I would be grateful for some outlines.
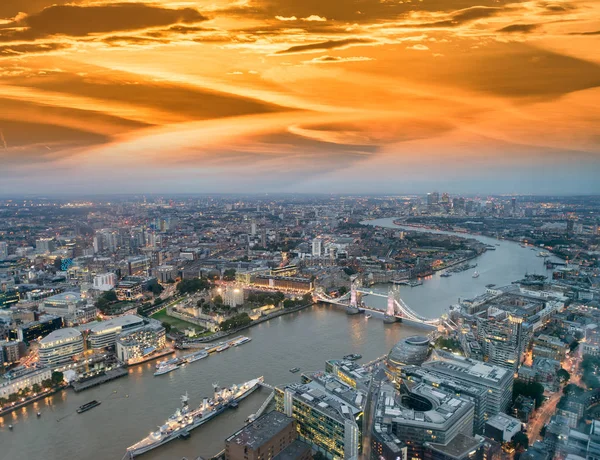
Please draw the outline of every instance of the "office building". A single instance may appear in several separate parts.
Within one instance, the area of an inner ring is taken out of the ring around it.
[[[322,239],[320,238],[316,238],[312,240],[312,256],[315,257],[319,257],[323,255],[322,248],[323,250],[322,243]]]
[[[60,316],[64,318],[72,318],[76,317],[77,309],[81,308],[86,304],[82,299],[80,294],[76,292],[65,292],[46,298],[40,305],[40,310],[41,310],[49,314]]]
[[[114,288],[117,282],[117,277],[115,273],[102,273],[104,274],[99,274],[94,277],[93,284],[93,288],[100,291],[105,291],[103,292],[109,291]]]
[[[8,308],[16,304],[20,301],[20,296],[18,291],[14,289],[8,289],[4,292],[0,291],[0,308]]]
[[[52,366],[70,361],[76,356],[82,354],[84,350],[83,338],[80,332],[73,328],[62,328],[51,333],[39,341],[39,362],[43,365]]]
[[[107,321],[103,321],[92,326],[88,333],[88,344],[90,349],[101,349],[114,346],[115,345],[119,334],[131,331],[143,327],[145,323],[143,318],[135,315],[127,315],[113,318]]]
[[[15,330],[11,331],[9,335],[11,339],[21,341],[27,344],[34,340],[40,339],[50,333],[63,327],[63,320],[60,316],[50,315],[43,315],[36,321],[30,322],[20,326]]]
[[[42,238],[37,240],[36,241],[36,252],[42,254],[48,254],[54,252],[56,249],[56,241],[52,238]]]
[[[122,280],[116,285],[115,289],[115,293],[120,301],[126,300],[134,300],[142,297],[143,285],[141,280]]]
[[[440,388],[457,395],[472,402],[474,406],[473,425],[473,432],[479,434],[483,433],[487,415],[487,409],[488,389],[483,385],[475,385],[434,371],[425,367],[411,366],[404,366],[396,378],[396,382],[426,383],[434,387]]]
[[[558,361],[562,361],[565,357],[568,347],[566,343],[555,337],[544,334],[541,334],[535,338],[533,342],[533,358],[538,357],[549,358]]]
[[[325,371],[329,374],[333,375],[354,388],[357,388],[366,391],[368,388],[371,381],[371,373],[361,366],[352,361],[344,360],[328,360],[326,363]]]
[[[160,322],[151,319],[151,322],[137,329],[119,334],[116,340],[116,354],[118,359],[127,364],[135,364],[154,352],[163,349],[166,344],[166,338],[165,329]]]
[[[310,444],[313,449],[323,453],[329,458],[336,459],[356,460],[361,452],[363,411],[366,400],[365,393],[346,384],[336,377],[323,373],[318,373],[305,378],[305,383],[295,383],[276,388],[276,405],[278,410],[297,420],[297,429],[301,440]]]
[[[4,259],[8,258],[8,243],[3,241],[0,241],[0,260],[4,260]]]
[[[17,341],[11,341],[7,340],[5,341],[0,341],[0,360],[7,364],[11,364],[19,361],[20,357],[20,352],[19,348],[21,343]]]
[[[21,390],[27,388],[31,389],[33,385],[41,385],[43,381],[51,378],[51,374],[52,372],[50,368],[35,369],[29,368],[23,368],[19,371],[10,371],[4,378],[0,378],[0,398],[4,398],[6,399],[12,394],[16,394]]]
[[[587,460],[600,460],[600,420],[594,420],[592,422],[589,436],[589,440],[587,448]]]
[[[313,288],[313,283],[309,278],[289,277],[275,276],[259,275],[252,279],[252,284],[260,287],[278,290],[283,292],[298,293],[305,293],[311,291]]]
[[[472,436],[474,407],[473,403],[449,391],[435,387],[425,383],[418,383],[414,385],[402,385],[400,392],[390,383],[381,383],[374,401],[375,407],[371,433],[376,437],[381,438],[385,435],[393,436],[407,444],[407,456],[410,460],[414,458],[423,459],[425,451],[425,443],[431,442],[447,446],[458,434]]]
[[[451,377],[460,382],[470,385],[476,385],[483,386],[488,392],[485,414],[487,418],[501,412],[507,412],[510,406],[512,397],[513,373],[505,368],[461,357],[448,352],[436,350],[433,359],[423,364],[424,368],[429,369],[443,376]]]
[[[502,413],[498,413],[485,422],[485,436],[501,443],[510,441],[517,433],[521,431],[521,421],[506,414]]]
[[[171,282],[175,280],[176,276],[175,268],[170,265],[162,265],[157,267],[155,271],[155,275],[159,283],[164,283]]]
[[[298,434],[295,419],[277,411],[271,411],[258,418],[226,439],[225,444],[225,460],[262,460],[284,458],[303,460],[312,460],[312,451],[309,445],[297,440]]]
[[[388,355],[386,362],[387,367],[391,373],[396,374],[403,365],[420,365],[428,358],[430,342],[427,336],[411,336],[402,339],[392,348]]]
[[[488,318],[477,318],[477,339],[482,348],[483,354],[489,363],[508,369],[514,372],[517,370],[526,341],[524,336],[525,332],[523,328],[523,319],[516,315],[509,314],[505,311],[491,306],[488,311]]]

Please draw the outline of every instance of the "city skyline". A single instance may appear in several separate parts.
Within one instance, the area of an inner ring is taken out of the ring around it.
[[[0,88],[3,110],[0,116],[0,195],[37,194],[302,192],[307,193],[423,193],[436,190],[457,194],[600,194],[596,178],[599,172],[600,70],[597,42],[600,31],[600,5],[592,1],[511,1],[469,0],[420,2],[249,0],[124,2],[120,1],[9,0],[0,4]]]

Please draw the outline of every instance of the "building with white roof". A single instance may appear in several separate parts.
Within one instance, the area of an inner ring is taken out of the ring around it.
[[[145,323],[143,318],[135,315],[126,315],[124,316],[116,317],[106,321],[99,322],[91,327],[88,334],[88,341],[90,349],[99,349],[114,346],[117,340],[118,335],[125,332],[129,332],[143,327]]]
[[[488,418],[498,413],[507,411],[512,401],[512,386],[514,378],[514,374],[510,370],[494,365],[458,356],[447,352],[436,350],[434,359],[423,364],[423,368],[429,369],[434,371],[441,376],[451,377],[455,380],[468,384],[481,386],[485,387],[488,392],[486,404],[485,417]]]
[[[80,332],[73,328],[63,328],[52,332],[40,340],[39,355],[40,364],[52,366],[72,360],[74,356],[81,354],[84,350],[83,338]]]

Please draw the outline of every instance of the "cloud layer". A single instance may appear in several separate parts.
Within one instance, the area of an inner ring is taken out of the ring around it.
[[[379,0],[252,0],[241,2],[76,0],[6,0],[0,3],[0,135],[0,194],[30,190],[33,183],[43,191],[50,183],[48,167],[65,175],[64,191],[75,191],[84,186],[91,191],[272,191],[392,191],[401,185],[426,188],[435,183],[472,190],[485,184],[505,193],[528,187],[535,190],[598,191],[600,139],[600,57],[596,40],[600,29],[600,4],[591,0],[514,1],[502,0],[435,0],[424,2],[383,2]],[[527,172],[532,184],[514,178]]]

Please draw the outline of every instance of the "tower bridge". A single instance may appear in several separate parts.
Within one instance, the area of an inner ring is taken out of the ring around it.
[[[387,294],[369,288],[361,287],[357,278],[353,278],[351,286],[351,291],[344,295],[339,297],[330,297],[321,290],[315,291],[313,296],[316,301],[333,304],[345,307],[349,314],[365,312],[384,313],[384,322],[389,323],[400,321],[413,323],[428,327],[437,328],[441,325],[452,327],[448,323],[439,318],[435,319],[430,319],[418,314],[407,305],[400,297],[398,287],[394,286],[389,290]],[[387,297],[387,307],[386,311],[381,310],[374,308],[365,306],[359,299],[365,295],[371,295],[379,297]]]

